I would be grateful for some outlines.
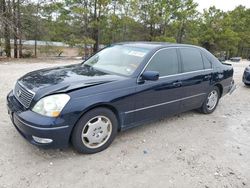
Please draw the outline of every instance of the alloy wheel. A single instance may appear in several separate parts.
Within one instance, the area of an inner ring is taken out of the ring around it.
[[[82,141],[85,146],[92,149],[97,148],[105,144],[108,140],[111,135],[112,131],[112,124],[109,118],[105,116],[96,116],[88,121],[84,126],[82,130]]]
[[[214,90],[210,92],[207,99],[207,105],[206,103],[208,110],[213,110],[215,108],[219,98],[218,92],[215,90]]]

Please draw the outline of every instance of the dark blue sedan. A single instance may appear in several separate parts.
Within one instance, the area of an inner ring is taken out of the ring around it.
[[[21,135],[34,145],[45,147],[62,148],[71,143],[77,151],[84,153],[95,153],[106,149],[112,142],[118,132],[144,123],[149,121],[195,109],[207,114],[211,113],[215,110],[220,98],[231,91],[234,85],[232,66],[220,63],[212,54],[200,47],[188,45],[161,43],[136,42],[132,43],[120,43],[107,47],[80,64],[40,70],[29,73],[17,80],[14,90],[9,93],[7,97],[8,112],[14,125]]]

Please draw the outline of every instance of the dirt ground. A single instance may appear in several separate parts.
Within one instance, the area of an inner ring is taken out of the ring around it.
[[[72,147],[64,150],[43,150],[31,145],[20,136],[13,126],[8,116],[6,108],[6,95],[13,88],[15,80],[29,71],[46,67],[81,62],[78,60],[23,60],[7,62],[0,61],[0,187],[24,188],[29,187],[49,187],[53,188],[60,187],[107,187],[111,188],[122,187],[150,188],[167,187],[213,188],[218,187],[232,188],[241,187],[250,187],[250,88],[245,87],[241,80],[244,69],[250,62],[244,61],[240,63],[234,63],[235,74],[234,78],[238,86],[235,92],[222,98],[216,111],[210,115],[204,115],[193,111],[181,114],[177,116],[135,128],[119,134],[111,146],[106,150],[100,153],[92,155],[77,154]]]

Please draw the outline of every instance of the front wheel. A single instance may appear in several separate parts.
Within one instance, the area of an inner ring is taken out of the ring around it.
[[[99,152],[105,149],[111,144],[115,137],[117,133],[118,127],[118,122],[116,117],[114,113],[110,110],[106,108],[97,108],[90,111],[83,115],[81,119],[79,120],[74,129],[72,134],[71,141],[74,147],[78,152],[82,153],[91,154]]]
[[[215,86],[208,94],[201,108],[200,109],[201,112],[205,114],[209,114],[213,112],[216,108],[218,104],[220,97],[220,92],[218,88],[218,87]]]

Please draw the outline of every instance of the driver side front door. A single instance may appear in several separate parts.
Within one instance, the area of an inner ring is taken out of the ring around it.
[[[145,71],[155,71],[159,72],[159,80],[155,81],[145,81],[142,83],[138,83],[136,89],[137,93],[135,99],[135,110],[129,112],[134,114],[134,119],[135,124],[144,122],[149,120],[158,118],[165,117],[178,113],[180,109],[180,98],[182,90],[180,79],[180,70],[179,59],[176,48],[167,48],[165,49],[161,49],[157,51],[146,66]]]

